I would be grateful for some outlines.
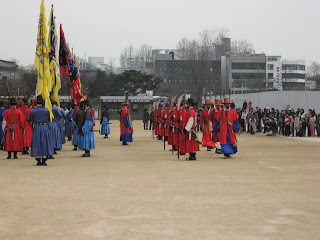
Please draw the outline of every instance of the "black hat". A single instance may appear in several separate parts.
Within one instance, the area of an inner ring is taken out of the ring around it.
[[[193,105],[194,104],[194,100],[191,98],[190,98],[186,101],[189,103]]]
[[[10,98],[10,104],[12,105],[16,105],[17,103],[17,102],[16,98]]]
[[[2,101],[0,101],[0,107],[3,107],[4,106],[4,102]]]
[[[84,105],[88,105],[89,107],[89,100],[84,100],[83,103],[84,101]]]
[[[39,95],[38,97],[37,95],[36,102],[38,104],[42,104],[43,103],[43,99],[41,95]]]
[[[85,101],[81,101],[80,104],[80,108],[83,108],[85,103]]]

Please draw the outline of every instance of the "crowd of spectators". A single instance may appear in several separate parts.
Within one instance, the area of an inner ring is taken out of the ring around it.
[[[277,135],[297,137],[320,137],[320,114],[316,114],[315,110],[309,109],[307,112],[303,109],[291,109],[289,104],[286,107],[286,109],[282,110],[266,107],[268,108],[260,109],[259,107],[253,108],[249,108],[245,100],[242,108],[236,109],[241,127],[242,132],[245,132],[253,134],[258,133],[263,133],[269,136],[273,136]]]

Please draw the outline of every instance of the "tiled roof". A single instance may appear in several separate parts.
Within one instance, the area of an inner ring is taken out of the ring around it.
[[[0,70],[13,70],[17,69],[18,65],[15,62],[2,60],[0,58]]]

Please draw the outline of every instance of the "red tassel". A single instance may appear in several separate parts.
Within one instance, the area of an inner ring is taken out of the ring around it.
[[[17,109],[20,109],[20,103],[17,103]]]
[[[24,110],[25,109],[25,105],[23,100],[21,104],[21,109]]]
[[[35,107],[35,102],[36,101],[32,100],[32,109],[36,108]]]

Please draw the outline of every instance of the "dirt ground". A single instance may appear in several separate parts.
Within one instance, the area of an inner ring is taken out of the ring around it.
[[[36,162],[32,157],[19,155],[19,160],[7,160],[4,152],[0,153],[0,240],[7,240],[74,240],[116,240],[120,239],[141,240],[153,239],[160,240],[280,240],[315,240],[320,238],[320,142],[281,137],[269,137],[259,134],[254,136],[243,134],[239,137],[238,152],[233,158],[226,160],[213,152],[207,152],[203,147],[197,155],[197,161],[184,161],[171,154],[168,147],[163,151],[163,142],[151,139],[151,131],[144,131],[141,121],[134,121],[134,142],[127,146],[121,146],[119,139],[119,121],[112,121],[110,139],[104,139],[96,132],[96,149],[92,151],[90,158],[80,158],[81,151],[72,151],[71,142],[67,142],[54,160],[48,160],[48,166],[33,166]]]

